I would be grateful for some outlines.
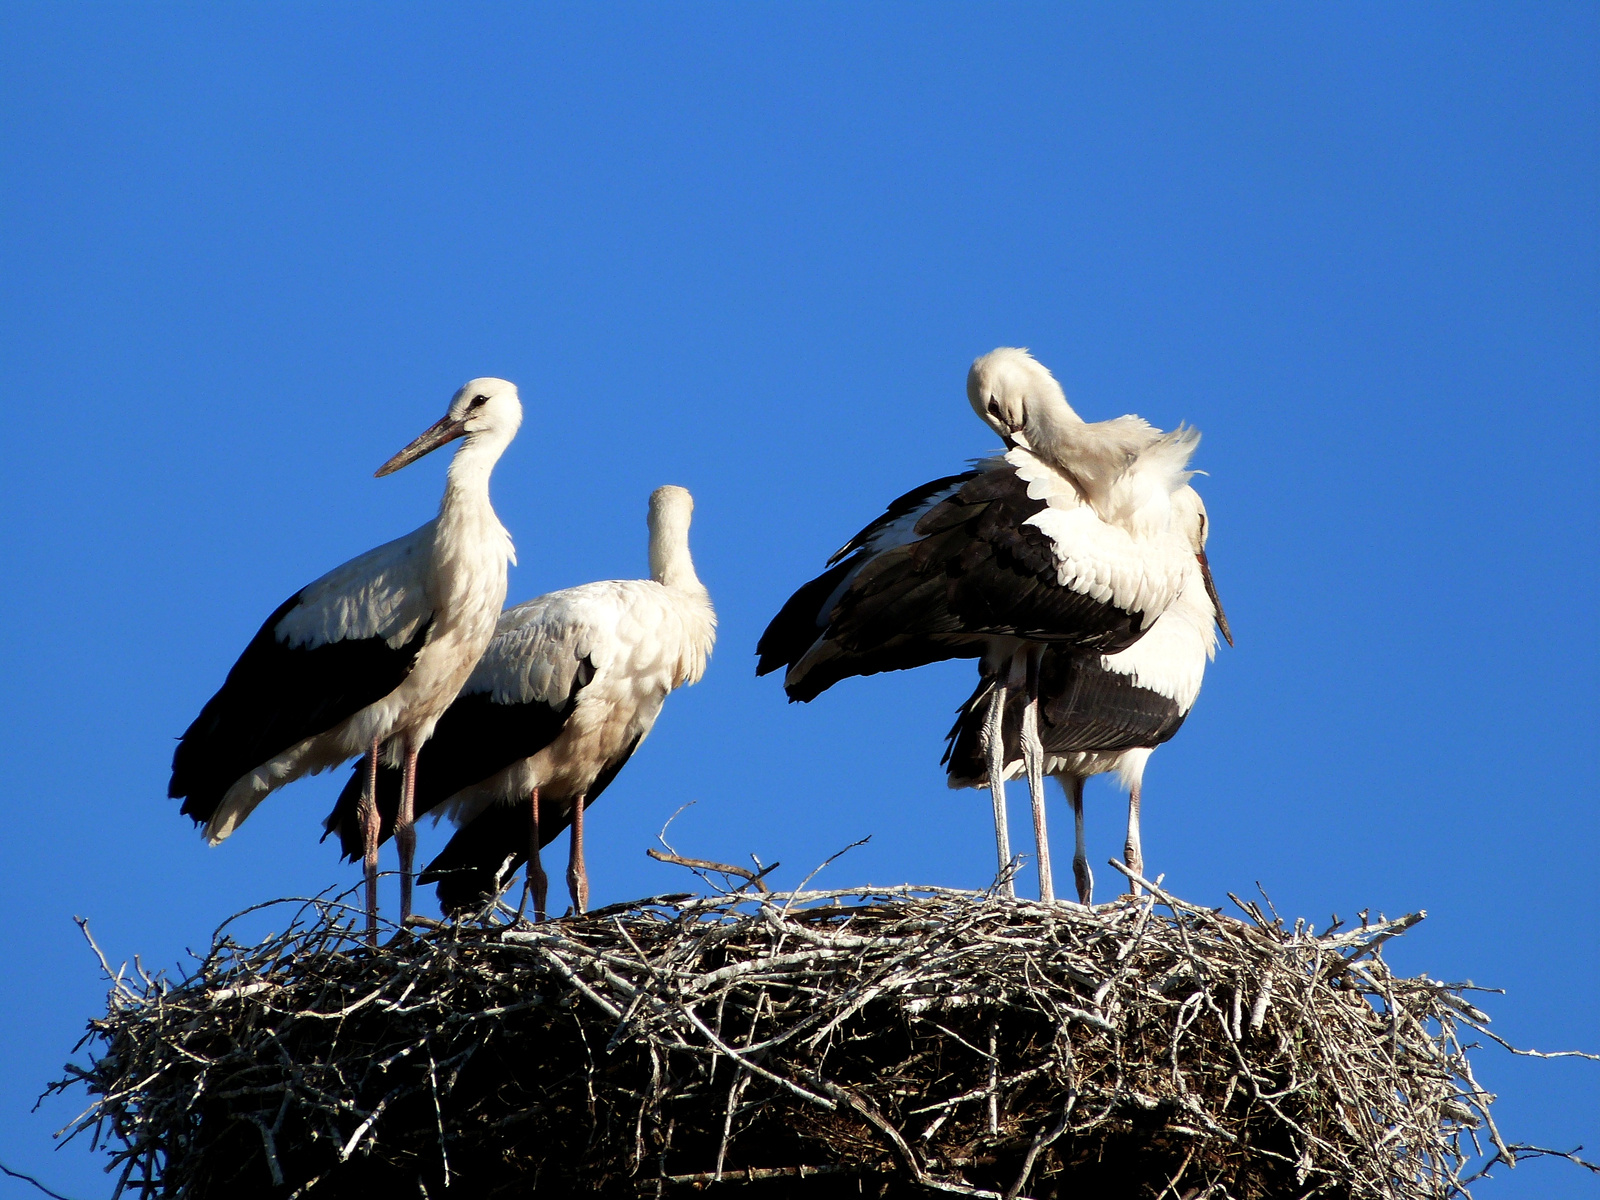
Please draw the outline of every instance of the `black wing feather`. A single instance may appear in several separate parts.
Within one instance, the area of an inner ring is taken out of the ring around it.
[[[1173,738],[1188,716],[1173,699],[1137,684],[1131,676],[1105,669],[1098,655],[1045,650],[1040,663],[1039,735],[1047,753],[1099,752],[1114,753],[1137,748],[1153,748]],[[981,748],[980,735],[994,681],[984,678],[960,710],[949,734],[943,761],[954,780],[974,780],[987,777],[987,760]],[[1021,701],[1019,696],[1003,713],[1007,764],[1020,760]]]
[[[221,689],[207,703],[183,735],[174,753],[169,797],[185,799],[181,811],[200,825],[211,819],[228,789],[245,774],[306,739],[323,733],[398,688],[411,669],[431,629],[431,621],[422,625],[409,641],[394,649],[381,636],[337,641],[310,648],[292,648],[275,638],[276,625],[301,601],[303,590],[288,599],[267,619],[229,673]]]
[[[934,497],[977,476],[977,471],[972,470],[930,481],[907,492],[890,503],[884,513],[863,528],[828,560],[829,569],[797,590],[774,617],[758,642],[758,677],[782,667],[792,667],[822,634],[831,614],[823,610],[823,605],[843,581],[864,562],[862,552],[882,530],[928,504]]]
[[[1008,635],[1069,648],[1114,654],[1134,644],[1146,629],[1145,617],[1060,585],[1055,547],[1045,532],[1025,522],[1044,509],[1047,501],[1028,497],[1028,486],[1009,465],[976,473],[953,495],[931,508],[916,524],[917,540],[874,555],[864,550],[837,567],[858,569],[826,620],[826,629],[797,650],[799,635],[778,637],[799,626],[798,612],[787,618],[788,604],[768,632],[774,636],[773,655],[761,664],[770,671],[788,654],[793,667],[820,638],[828,645],[801,673],[785,680],[790,699],[809,700],[842,678],[914,667],[945,659],[981,656],[985,638]],[[790,602],[814,596],[831,576],[836,587],[843,576],[830,573],[807,585]]]
[[[846,576],[860,564],[852,560],[839,563],[798,589],[786,602],[762,634],[757,646],[758,660],[757,675],[762,676],[780,668],[790,667],[801,658],[821,634],[826,624],[826,615],[821,608]]]

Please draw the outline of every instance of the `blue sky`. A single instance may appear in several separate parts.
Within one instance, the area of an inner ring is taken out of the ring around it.
[[[520,547],[510,598],[644,570],[644,502],[657,483],[687,485],[698,499],[692,545],[723,622],[706,680],[670,701],[655,734],[590,816],[595,903],[682,887],[684,875],[642,854],[671,812],[679,849],[707,857],[780,859],[790,884],[841,845],[872,834],[824,879],[982,886],[992,873],[987,800],[943,788],[940,737],[970,686],[970,663],[845,683],[807,707],[753,676],[755,638],[783,598],[888,499],[992,446],[962,395],[966,363],[999,343],[1031,346],[1090,420],[1127,412],[1200,426],[1213,564],[1239,643],[1221,652],[1191,721],[1146,773],[1145,860],[1182,896],[1213,904],[1262,884],[1286,914],[1430,911],[1392,956],[1403,969],[1508,989],[1487,1003],[1505,1037],[1542,1048],[1600,1047],[1600,917],[1595,910],[1597,715],[1597,71],[1600,13],[1593,5],[874,6],[0,5],[0,366],[6,387],[0,749],[8,918],[0,927],[0,1158],[80,1198],[109,1192],[93,1155],[48,1140],[73,1110],[56,1101],[29,1115],[105,991],[70,917],[88,916],[111,957],[173,964],[242,906],[357,878],[315,835],[343,775],[304,782],[270,800],[225,847],[209,851],[164,794],[171,747],[266,614],[303,582],[433,514],[444,458],[374,481],[371,471],[436,417],[462,380],[491,373],[519,383],[529,417],[494,479],[494,501]],[[1478,1064],[1508,1138],[1600,1152],[1600,1063],[1519,1061],[1487,1050]],[[1591,1196],[1592,1182],[1565,1164],[1532,1164],[1481,1188],[1492,1197]],[[1097,782],[1088,809],[1094,862],[1120,849],[1121,799]],[[1070,823],[1057,806],[1058,858],[1070,854]]]

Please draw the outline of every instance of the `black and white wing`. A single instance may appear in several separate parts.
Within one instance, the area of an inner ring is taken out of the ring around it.
[[[228,790],[242,777],[309,738],[326,733],[357,712],[391,693],[406,677],[428,637],[434,614],[425,592],[423,572],[432,533],[431,524],[346,563],[290,597],[267,619],[213,696],[181,738],[174,755],[168,796],[185,800],[181,811],[199,823],[212,823]]]
[[[1125,529],[1101,519],[1072,483],[1025,450],[988,460],[945,492],[933,494],[898,542],[865,544],[830,573],[806,586],[807,604],[818,599],[820,629],[802,650],[798,620],[788,619],[761,662],[766,671],[788,662],[785,688],[792,700],[809,700],[840,679],[981,654],[988,640],[1000,635],[1113,654],[1135,642],[1178,593],[1184,575],[1184,555],[1168,545],[1140,544]],[[832,578],[834,587],[823,597],[824,581]],[[911,512],[895,524],[903,529]]]
[[[758,641],[758,677],[782,667],[792,668],[825,634],[835,605],[866,564],[876,556],[914,540],[916,524],[924,514],[978,476],[975,470],[931,481],[902,495],[890,504],[885,513],[866,526],[828,560],[828,570],[796,591],[781,608]]]
[[[1189,556],[1185,586],[1137,643],[1115,655],[1045,647],[1040,656],[1038,684],[1040,742],[1047,755],[1115,754],[1134,749],[1153,749],[1176,735],[1199,695],[1207,665],[1215,655],[1217,626],[1226,623],[1204,554]],[[994,679],[984,678],[960,711],[948,737],[945,758],[951,787],[986,785],[987,763],[979,737],[992,694]],[[1007,770],[1021,761],[1020,727],[1023,704],[1019,695],[1003,712]]]
[[[594,676],[593,625],[576,588],[543,596],[506,610],[499,619],[495,637],[457,697],[419,753],[414,804],[417,818],[444,805],[450,798],[545,748],[559,736],[581,693]],[[325,824],[326,835],[337,831],[344,856],[354,862],[365,854],[358,809],[365,780],[365,764],[358,762]],[[381,842],[392,836],[399,806],[402,771],[397,765],[382,765],[379,770],[377,791]]]

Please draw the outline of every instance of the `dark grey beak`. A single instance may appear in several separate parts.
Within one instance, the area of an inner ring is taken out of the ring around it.
[[[1235,646],[1231,630],[1218,596],[1206,554],[1201,550],[1197,555],[1200,564],[1207,593],[1213,605],[1218,626],[1229,646]]]
[[[375,472],[375,477],[382,477],[397,471],[441,446],[462,436],[465,432],[463,421],[446,416],[432,426],[412,442],[396,454]]]

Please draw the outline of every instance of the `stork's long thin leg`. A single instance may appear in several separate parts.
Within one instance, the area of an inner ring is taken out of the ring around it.
[[[528,864],[526,875],[526,885],[532,894],[534,905],[534,917],[536,922],[546,921],[548,879],[541,862],[540,791],[537,786],[531,790],[529,803],[531,819]]]
[[[395,839],[399,853],[401,872],[401,895],[400,918],[402,927],[411,913],[416,842],[414,823],[415,787],[418,749],[407,737],[401,798],[396,820]]]
[[[571,825],[571,850],[567,875],[567,879],[572,900],[574,914],[583,914],[587,909],[588,885],[583,856],[583,831],[585,796],[579,795],[574,802]]]
[[[378,859],[380,823],[376,798],[380,740],[375,737],[365,760],[365,779],[359,809],[364,845],[364,873],[366,885],[367,929],[369,943],[376,946],[378,936]]]
[[[1124,863],[1134,874],[1144,877],[1140,834],[1141,782],[1135,781],[1129,793],[1128,824],[1124,855]],[[1141,894],[1142,889],[1130,880],[1129,884],[1130,892],[1134,897]]]
[[[1079,901],[1086,905],[1092,904],[1093,877],[1087,856],[1083,809],[1084,780],[1080,777],[1068,777],[1068,787],[1074,815],[1075,835],[1075,852],[1073,861],[1074,875]]]
[[[999,874],[1003,881],[1000,886],[1001,894],[1014,898],[1014,888],[1008,876],[1011,859],[1005,798],[1004,773],[1004,730],[1003,723],[1007,682],[1006,671],[1003,667],[995,677],[990,702],[983,726],[982,737],[987,754],[989,779],[993,805]]]
[[[1041,900],[1046,903],[1054,902],[1053,880],[1047,830],[1043,776],[1044,754],[1038,731],[1039,649],[1032,648],[1017,655],[1024,668],[1025,705],[1022,716],[1020,741],[1031,799]]]

